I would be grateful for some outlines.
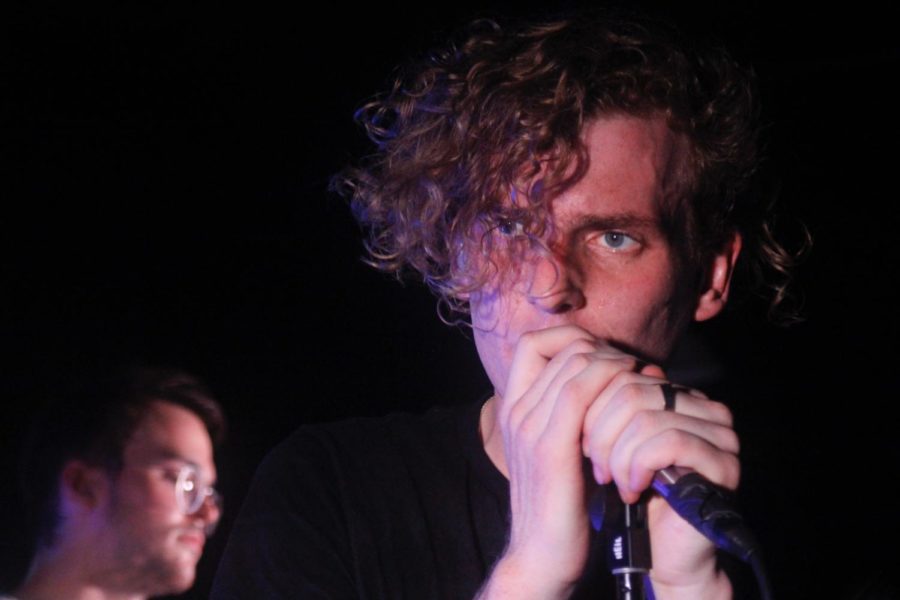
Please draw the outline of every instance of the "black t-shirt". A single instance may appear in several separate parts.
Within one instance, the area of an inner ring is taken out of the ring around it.
[[[344,598],[472,598],[490,573],[490,569],[505,548],[508,528],[509,484],[485,454],[478,431],[479,404],[449,409],[436,409],[419,416],[398,414],[378,419],[358,419],[332,424],[301,428],[267,457],[258,471],[229,540],[212,590],[213,599]],[[613,598],[610,578],[594,550],[581,592],[594,598]]]

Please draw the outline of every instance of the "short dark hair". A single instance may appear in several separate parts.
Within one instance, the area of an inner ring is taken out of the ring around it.
[[[76,459],[105,468],[117,474],[122,467],[124,447],[155,402],[167,402],[181,406],[196,414],[203,422],[215,447],[224,440],[226,423],[223,411],[206,386],[197,378],[179,369],[143,366],[128,366],[95,378],[82,378],[49,400],[31,427],[22,456],[20,480],[34,541],[39,546],[52,545],[59,523],[59,476],[66,461]]]
[[[720,49],[689,49],[672,29],[641,19],[593,14],[553,22],[502,27],[491,21],[478,21],[469,27],[458,41],[400,72],[391,90],[360,108],[356,116],[378,148],[360,167],[347,169],[334,179],[333,188],[350,200],[358,220],[368,230],[367,249],[371,265],[399,275],[408,269],[417,272],[449,307],[465,311],[468,294],[481,288],[498,269],[494,261],[478,261],[474,273],[471,261],[460,260],[460,253],[473,247],[490,257],[492,231],[509,219],[508,199],[518,191],[529,200],[525,210],[514,215],[528,234],[539,240],[550,231],[550,202],[586,171],[586,150],[581,136],[586,123],[603,115],[665,116],[671,129],[689,140],[689,154],[677,206],[668,207],[670,228],[691,264],[699,265],[737,231],[744,237],[744,258],[751,273],[766,273],[759,279],[771,289],[773,308],[783,299],[794,258],[772,237],[766,207],[745,192],[758,164],[758,107],[754,75]]]

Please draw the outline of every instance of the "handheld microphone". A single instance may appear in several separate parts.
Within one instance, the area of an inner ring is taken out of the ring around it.
[[[733,506],[731,495],[699,474],[690,470],[673,466],[658,471],[652,482],[652,486],[678,514],[714,543],[719,548],[730,553],[746,562],[750,562],[759,550],[759,545],[755,537],[746,525],[741,515]]]
[[[772,596],[767,577],[761,563],[758,542],[735,507],[728,492],[690,469],[673,466],[657,471],[651,485],[678,514],[721,549],[732,554],[751,565],[759,583],[762,598],[770,600]],[[595,529],[606,529],[608,537],[607,562],[616,579],[617,599],[622,600],[638,600],[644,597],[644,576],[652,569],[649,538],[644,502],[624,506],[614,486],[603,486],[604,492],[596,496],[591,503],[591,519]]]

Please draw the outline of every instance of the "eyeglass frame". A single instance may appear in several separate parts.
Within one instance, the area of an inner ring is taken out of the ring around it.
[[[188,479],[199,475],[200,471],[194,464],[186,463],[179,468],[177,477],[174,482],[174,493],[179,510],[186,516],[193,515],[200,511],[210,497],[220,515],[224,508],[224,501],[222,496],[213,486],[205,485],[201,487],[193,502],[189,503],[187,496],[192,490],[192,486],[200,483]],[[218,518],[207,527],[207,534],[211,535],[218,521]]]

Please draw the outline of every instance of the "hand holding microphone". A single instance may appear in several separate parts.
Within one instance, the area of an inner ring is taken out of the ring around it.
[[[719,548],[726,551],[747,562],[758,549],[758,543],[734,505],[731,495],[699,474],[688,469],[672,466],[657,471],[652,482],[652,486],[678,514],[714,543]],[[660,386],[663,394],[664,402],[664,410],[674,412],[677,398],[675,385],[665,383]]]
[[[676,513],[721,549],[751,564],[757,577],[762,598],[771,598],[771,590],[761,562],[758,542],[735,507],[731,494],[690,469],[672,466],[656,471],[651,485]],[[596,525],[602,523],[607,535],[607,561],[617,581],[617,595],[620,600],[639,600],[644,597],[644,577],[651,569],[651,553],[645,501],[623,506],[616,492],[608,490],[603,507],[604,514]],[[662,383],[661,387],[665,411],[675,411],[677,389],[671,383]]]
[[[674,464],[690,467],[725,488],[736,488],[739,477],[738,444],[727,408],[694,390],[678,390],[678,412],[664,411],[659,387],[667,382],[664,372],[574,326],[562,326],[528,332],[517,344],[505,384],[498,387],[496,400],[488,407],[482,430],[486,449],[510,480],[510,534],[508,545],[492,573],[489,589],[511,589],[528,580],[548,597],[567,595],[582,573],[588,561],[589,533],[584,457],[588,458],[594,481],[603,484],[616,482],[625,503],[634,503],[651,486],[656,471]],[[667,593],[702,588],[724,598],[731,586],[717,568],[713,545],[660,499],[645,512],[654,548],[653,585]]]

